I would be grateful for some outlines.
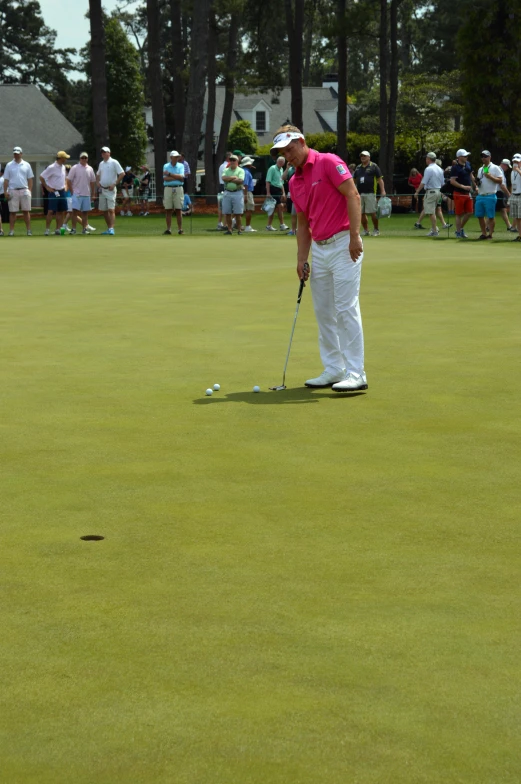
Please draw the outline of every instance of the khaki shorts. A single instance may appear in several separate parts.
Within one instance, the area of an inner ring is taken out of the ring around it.
[[[27,189],[23,189],[21,190],[17,190],[9,191],[10,195],[8,202],[10,212],[26,211],[30,211],[31,207],[31,192]]]
[[[163,202],[165,210],[182,210],[184,198],[183,186],[166,186],[164,189],[164,195]]]
[[[361,204],[361,214],[372,214],[376,213],[377,209],[377,203],[375,194],[360,194]]]
[[[254,211],[255,209],[255,205],[253,193],[248,191],[246,196],[245,205],[245,210],[249,212],[250,211]]]
[[[103,212],[110,210],[114,210],[116,202],[116,191],[111,191],[107,189],[102,188],[101,192],[99,196],[99,210]]]
[[[436,208],[438,206],[440,199],[440,189],[428,189],[424,197],[423,210],[426,215],[430,215],[435,214]]]

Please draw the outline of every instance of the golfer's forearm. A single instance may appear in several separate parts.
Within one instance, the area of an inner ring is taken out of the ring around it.
[[[360,233],[361,214],[360,197],[357,193],[348,194],[347,200],[347,204],[350,226],[350,232],[352,235]]]
[[[300,229],[300,226],[297,232],[297,258],[298,262],[303,262],[307,261],[309,256],[311,245],[311,234],[308,227],[306,231],[306,229]]]

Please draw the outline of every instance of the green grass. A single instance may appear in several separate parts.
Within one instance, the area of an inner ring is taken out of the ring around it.
[[[152,236],[161,235],[166,228],[164,214],[152,214],[146,218],[135,216],[131,218],[116,217],[116,237]],[[381,219],[380,226],[382,236],[408,237],[415,240],[419,238],[430,243],[433,239],[425,236],[430,229],[428,217],[423,220],[424,232],[414,229],[414,223],[418,217],[414,214],[394,214],[388,219]],[[217,216],[196,214],[183,219],[183,228],[186,235],[221,236],[217,229]],[[270,233],[265,231],[267,220],[265,214],[257,210],[253,217],[252,224],[259,234],[250,234],[248,241],[260,235],[272,239],[286,235],[282,233]],[[499,213],[496,216],[496,228],[493,243],[512,241],[516,235],[507,231]],[[106,227],[103,217],[90,217],[90,224],[96,228],[98,233],[85,237],[80,234],[75,237],[70,237],[71,241],[91,242],[93,237],[98,237]],[[458,240],[454,237],[455,225],[455,216],[445,215],[446,219],[453,224],[449,232],[440,229],[440,236],[435,242],[450,240],[463,243],[469,240]],[[465,230],[470,240],[479,238],[480,232],[478,220],[473,217],[466,225]],[[45,223],[41,217],[32,221],[32,231],[35,236],[44,235]],[[20,216],[16,226],[16,239],[25,238],[25,227]],[[61,241],[61,238],[51,236],[45,240],[51,242]],[[291,226],[291,215],[285,215],[286,225]],[[173,231],[176,236],[177,226],[174,217]],[[276,217],[273,224],[277,229],[279,225]],[[4,230],[7,235],[8,228],[4,224]],[[178,237],[174,237],[169,240],[174,241]],[[289,237],[286,241],[295,241]],[[55,227],[54,221],[51,228]]]
[[[367,241],[362,297],[369,392],[352,398],[303,388],[302,381],[321,371],[309,288],[303,296],[284,393],[268,392],[268,385],[280,383],[298,288],[291,242],[257,235],[245,254],[244,238],[196,237],[72,239],[61,239],[3,240],[0,264],[2,514],[0,760],[5,784],[391,784],[518,784],[521,766],[519,588],[521,318],[519,303],[521,268],[518,245],[453,242],[380,238]],[[203,391],[217,381],[222,390],[209,399]],[[102,542],[82,542],[85,533],[105,536]]]

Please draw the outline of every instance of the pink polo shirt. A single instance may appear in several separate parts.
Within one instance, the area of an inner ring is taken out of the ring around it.
[[[93,169],[90,165],[83,166],[81,163],[77,163],[70,169],[68,177],[72,187],[72,194],[78,196],[87,197],[91,197],[91,190],[90,183],[95,182],[95,175]]]
[[[304,166],[297,169],[290,181],[290,194],[297,211],[305,214],[310,227],[313,240],[318,241],[326,239],[342,231],[349,230],[350,226],[346,197],[338,191],[338,186],[345,181],[352,178],[347,166],[338,155],[327,153],[320,153],[311,148]]]

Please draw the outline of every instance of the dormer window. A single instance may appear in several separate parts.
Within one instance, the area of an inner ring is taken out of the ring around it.
[[[256,119],[255,128],[256,132],[264,132],[267,130],[266,123],[266,111],[256,111]]]

